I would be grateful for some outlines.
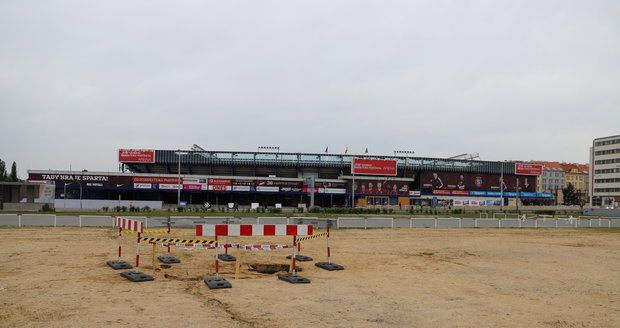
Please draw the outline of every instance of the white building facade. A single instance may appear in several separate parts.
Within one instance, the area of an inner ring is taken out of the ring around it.
[[[611,136],[594,139],[590,154],[590,168],[591,172],[590,177],[590,191],[591,199],[590,201],[592,206],[615,207],[619,207],[620,197],[620,135]]]

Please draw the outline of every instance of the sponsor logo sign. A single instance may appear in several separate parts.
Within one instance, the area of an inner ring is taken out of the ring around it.
[[[346,189],[342,188],[321,188],[324,189],[324,193],[339,194],[344,194],[346,193]]]
[[[352,174],[371,175],[378,175],[397,176],[397,161],[395,160],[371,159],[359,158],[353,158],[352,163]]]
[[[530,163],[516,163],[515,166],[515,174],[520,175],[531,175],[538,176],[543,174],[543,171],[544,165],[540,164]]]
[[[139,189],[150,189],[152,188],[152,184],[140,183],[134,183],[134,188]]]
[[[208,178],[208,190],[215,191],[228,191],[232,190],[232,180],[230,179]]]
[[[269,186],[257,186],[256,189],[256,191],[261,192],[279,192],[279,187]]]
[[[155,163],[155,150],[147,150],[125,149],[120,149],[118,155],[119,153],[119,162],[132,163]]]
[[[409,195],[409,181],[404,181],[390,180],[384,179],[378,180],[356,179],[355,184],[355,190],[356,194],[367,195],[402,195],[404,196]]]
[[[182,185],[176,184],[159,184],[159,189],[167,190],[174,189],[174,190],[179,189],[179,187]]]
[[[134,177],[133,178],[133,182],[136,183],[148,183],[152,184],[156,183],[163,184],[178,184],[179,180],[178,177],[167,177],[145,176],[136,176]]]
[[[103,184],[110,183],[110,184],[117,183],[129,183],[131,179],[129,176],[100,175],[84,174],[58,174],[52,173],[48,174],[34,173],[29,173],[28,180],[31,181],[53,181],[58,184],[63,183],[70,183],[74,182],[79,183],[85,182],[90,183],[99,183]]]
[[[201,190],[203,189],[201,184],[184,184],[183,187],[184,190]]]

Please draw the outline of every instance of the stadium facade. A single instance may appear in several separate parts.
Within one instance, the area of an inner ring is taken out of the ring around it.
[[[356,206],[437,204],[470,205],[499,205],[500,199],[520,198],[523,202],[544,203],[553,198],[552,194],[536,192],[536,176],[516,174],[518,163],[489,161],[396,156],[337,154],[224,151],[135,150],[123,149],[119,151],[120,173],[73,171],[29,170],[29,181],[41,181],[54,186],[56,199],[94,199],[107,200],[160,201],[164,204],[177,204],[178,194],[183,204],[209,204],[219,205],[233,203],[244,205],[258,203],[262,206],[273,206],[278,203],[288,207],[296,207],[300,204],[310,205],[310,192],[314,191],[316,205],[325,207],[336,206],[350,206],[354,198]],[[390,174],[352,174],[351,167],[354,158],[395,162],[395,171]]]

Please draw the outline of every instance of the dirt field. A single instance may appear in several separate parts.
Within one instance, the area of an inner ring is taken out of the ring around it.
[[[423,229],[341,230],[333,232],[333,260],[347,268],[343,271],[327,272],[314,267],[312,263],[302,263],[302,275],[313,280],[309,285],[293,285],[277,280],[276,276],[249,272],[243,264],[241,279],[233,280],[234,264],[223,264],[222,270],[233,284],[233,289],[210,291],[199,278],[212,271],[212,251],[171,251],[184,263],[154,272],[155,282],[130,283],[104,264],[106,260],[115,259],[116,245],[113,229],[59,228],[0,229],[0,327],[87,327],[104,326],[161,327],[429,327],[620,327],[620,231],[572,230],[441,230]],[[288,251],[243,253],[243,263],[289,263],[284,258]],[[302,253],[323,261],[325,253],[324,239],[305,241]],[[150,245],[141,248],[143,272],[153,274]],[[133,262],[136,247],[126,239],[124,258]],[[279,237],[242,241],[283,243],[290,240]],[[174,236],[192,236],[191,231],[187,230]],[[164,247],[157,247],[159,255],[165,252]],[[175,277],[165,279],[164,273]]]

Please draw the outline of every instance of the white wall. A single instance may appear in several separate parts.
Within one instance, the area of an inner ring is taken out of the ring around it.
[[[65,209],[65,200],[66,202],[66,209],[101,209],[102,207],[106,207],[113,208],[117,206],[124,206],[128,208],[131,206],[136,207],[143,207],[148,206],[152,209],[162,209],[162,201],[143,201],[121,200],[119,203],[119,200],[85,199],[81,200],[82,206],[80,207],[80,199],[54,199],[54,205],[56,210]]]

